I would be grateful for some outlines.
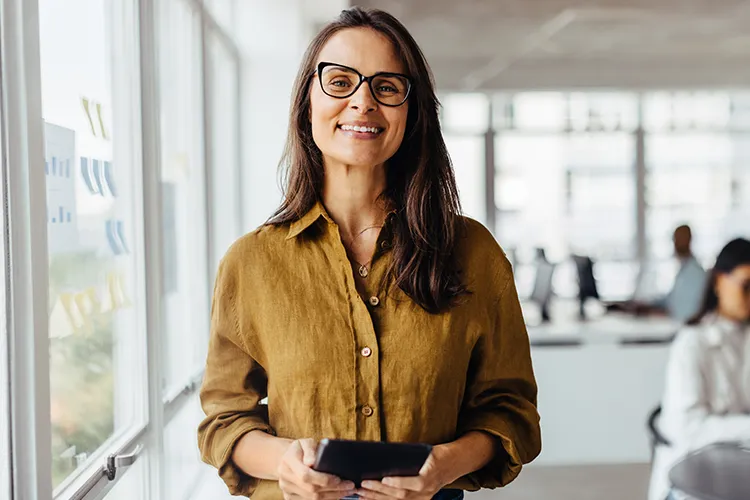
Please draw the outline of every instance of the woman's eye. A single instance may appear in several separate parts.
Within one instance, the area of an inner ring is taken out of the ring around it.
[[[331,85],[341,87],[345,87],[349,85],[349,82],[348,82],[344,80],[336,80],[338,81],[333,81],[329,84]]]
[[[382,85],[376,89],[380,92],[387,92],[394,93],[398,91],[395,87],[392,86]]]

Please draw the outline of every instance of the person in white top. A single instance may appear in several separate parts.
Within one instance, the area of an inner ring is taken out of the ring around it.
[[[750,440],[750,241],[736,238],[723,248],[710,275],[700,311],[678,334],[672,345],[667,368],[665,392],[662,401],[662,411],[658,427],[670,444],[656,447],[649,491],[649,500],[664,500],[668,498],[683,498],[678,492],[672,491],[668,476],[670,469],[690,452],[713,443],[745,441]]]

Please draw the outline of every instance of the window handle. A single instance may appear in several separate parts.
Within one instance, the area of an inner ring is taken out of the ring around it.
[[[133,465],[139,456],[143,449],[143,445],[139,444],[132,453],[123,455],[112,454],[107,457],[106,470],[106,474],[109,481],[113,481],[117,475],[118,469],[127,468]]]

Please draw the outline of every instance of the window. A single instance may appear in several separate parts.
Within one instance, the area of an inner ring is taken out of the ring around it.
[[[149,498],[147,486],[148,484],[148,477],[149,456],[143,452],[133,466],[129,467],[111,490],[104,496],[104,500],[132,500]]]
[[[208,338],[212,259],[240,234],[240,58],[233,40],[200,1],[176,0],[143,3],[132,0],[39,0],[39,8],[19,8],[21,0],[9,0],[18,15],[4,20],[2,47],[17,45],[19,57],[3,58],[3,103],[14,103],[1,126],[18,148],[9,150],[20,175],[0,163],[0,240],[5,268],[12,250],[18,282],[1,277],[0,300],[12,290],[14,331],[10,333],[5,312],[0,316],[0,387],[12,387],[18,405],[10,406],[7,392],[0,391],[0,499],[35,492],[57,499],[187,498],[195,493],[189,478],[199,481],[205,468],[196,453],[195,430],[201,417],[197,394]],[[11,490],[8,421],[18,425],[17,474]],[[106,456],[116,455],[121,463],[113,482],[102,469]],[[18,371],[9,374],[9,337],[18,356]],[[5,204],[10,200],[14,219],[6,221]],[[5,222],[19,238],[5,239]],[[221,10],[234,1],[214,2]]]
[[[183,0],[164,0],[159,7],[159,41],[158,46],[161,141],[162,277],[162,348],[163,371],[162,398],[164,403],[163,456],[161,487],[171,498],[185,500],[191,497],[206,468],[199,458],[195,433],[203,416],[196,392],[200,382],[208,345],[210,298],[214,272],[219,259],[240,235],[239,70],[238,53],[225,33],[207,17],[208,11],[195,8],[194,2]],[[218,2],[213,6],[222,9],[230,3]]]
[[[2,111],[2,105],[0,101],[0,249],[2,273],[0,280],[0,385],[3,389],[0,393],[0,497],[10,498],[10,465],[11,461],[9,441],[10,435],[10,423],[8,418],[10,414],[9,399],[10,395],[7,389],[9,385],[9,362],[8,311],[6,311],[6,299],[7,287],[6,278],[8,274],[8,248],[6,238],[6,224],[5,175],[6,165],[4,125],[6,121]]]
[[[133,6],[130,2],[101,2],[97,0],[40,0],[39,15],[44,132],[49,276],[49,323],[51,392],[52,476],[56,494],[75,479],[79,472],[99,461],[115,441],[146,424],[145,371],[141,245],[143,238],[135,207],[140,194],[136,176],[140,166],[138,99],[134,90],[139,87],[131,56],[137,30],[131,24],[117,25],[132,16]]]
[[[166,491],[170,492],[170,498],[179,499],[186,499],[190,498],[198,483],[206,476],[202,473],[209,467],[201,462],[195,436],[198,426],[204,417],[197,394],[191,397],[179,412],[165,428],[164,437],[165,461],[165,472],[164,479]],[[199,497],[194,500],[204,500]],[[211,471],[212,476],[216,473]]]
[[[458,187],[463,213],[468,216],[485,223],[486,217],[485,194],[484,188],[485,184],[485,144],[484,135],[475,136],[471,135],[454,135],[446,133],[444,139],[453,164],[456,180]]]
[[[530,92],[514,95],[499,95],[493,100],[493,120],[498,128],[495,134],[495,204],[497,211],[495,230],[500,242],[515,258],[519,290],[522,295],[529,294],[533,285],[535,248],[544,248],[549,260],[563,263],[556,274],[555,283],[557,294],[572,297],[576,292],[575,278],[568,257],[571,253],[589,255],[597,260],[597,270],[601,280],[600,293],[607,297],[627,296],[634,288],[632,264],[636,257],[636,223],[635,142],[632,132],[622,129],[634,126],[638,102],[627,94]]]
[[[747,121],[749,114],[746,99],[723,92],[709,93],[705,92],[681,93],[656,93],[646,96],[644,106],[647,130],[645,147],[646,157],[647,188],[646,192],[647,220],[646,233],[649,257],[653,264],[658,286],[663,290],[669,287],[675,272],[671,239],[673,230],[680,224],[689,224],[693,231],[693,251],[705,267],[711,266],[720,248],[732,238],[746,233],[749,210],[747,193],[750,170],[750,128]]]
[[[236,25],[237,13],[235,2],[237,0],[204,0],[204,5],[208,12],[223,30],[229,33],[234,33],[234,26]]]
[[[160,69],[161,180],[162,214],[162,316],[164,339],[162,352],[163,366],[163,396],[170,401],[203,365],[207,341],[209,298],[210,289],[207,262],[206,211],[206,172],[204,158],[204,138],[201,32],[200,18],[189,2],[182,0],[160,1],[158,54]]]
[[[464,214],[486,224],[487,217],[485,183],[486,160],[485,155],[485,137],[489,124],[489,101],[486,95],[477,93],[448,94],[442,97],[441,122],[447,149],[451,158]]]
[[[208,132],[210,139],[210,163],[213,208],[211,238],[212,244],[211,273],[213,277],[218,262],[232,243],[240,236],[243,230],[239,214],[241,214],[240,142],[239,101],[239,62],[236,48],[227,40],[209,27],[206,34],[207,58],[207,73],[210,77],[207,91],[209,111]]]

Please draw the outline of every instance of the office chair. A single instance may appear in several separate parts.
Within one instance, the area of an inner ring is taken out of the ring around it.
[[[656,445],[671,446],[671,443],[666,439],[658,428],[657,422],[662,410],[661,405],[657,405],[649,414],[647,420],[647,425],[649,432],[651,455],[651,461],[653,461]]]
[[[579,300],[579,317],[582,321],[586,319],[585,310],[584,306],[587,299],[591,298],[599,300],[599,295],[596,281],[593,270],[593,261],[589,256],[576,255],[572,255],[572,258],[575,263],[578,277],[579,292],[578,296]]]
[[[534,287],[531,294],[530,299],[540,307],[542,321],[546,322],[550,321],[549,309],[549,305],[552,295],[552,281],[556,265],[545,260],[536,262],[536,273]]]

